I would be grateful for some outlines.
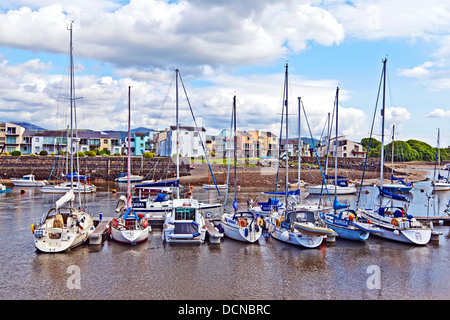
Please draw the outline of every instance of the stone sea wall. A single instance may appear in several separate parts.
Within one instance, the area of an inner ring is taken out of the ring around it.
[[[24,175],[30,174],[34,174],[37,180],[58,180],[62,175],[66,173],[66,164],[67,160],[65,156],[8,156],[2,155],[0,158],[0,175],[2,179],[20,178]],[[91,175],[91,181],[112,181],[119,176],[120,173],[127,171],[127,156],[113,156],[107,157],[97,156],[95,157],[84,157],[79,159],[79,173],[83,175]],[[131,170],[132,174],[141,175],[146,177],[146,179],[167,179],[176,176],[176,165],[171,158],[163,157],[146,158],[136,157],[131,157]],[[190,175],[190,165],[184,163],[180,165],[180,176]],[[76,161],[74,158],[74,171],[77,171]],[[70,158],[68,166],[70,172]]]

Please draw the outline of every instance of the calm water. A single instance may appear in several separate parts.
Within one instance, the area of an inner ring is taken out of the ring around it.
[[[59,197],[28,188],[23,195],[17,187],[9,193],[0,195],[0,299],[84,299],[126,299],[203,300],[216,299],[231,300],[334,299],[450,299],[450,239],[448,226],[437,226],[436,229],[443,232],[438,245],[431,243],[423,247],[416,247],[387,241],[371,236],[365,244],[338,239],[333,243],[325,243],[318,249],[304,249],[285,244],[269,237],[264,237],[256,244],[247,244],[224,238],[220,244],[184,245],[162,244],[160,229],[152,231],[149,241],[135,246],[128,246],[106,240],[101,246],[83,246],[62,254],[46,254],[35,252],[30,224],[37,222]],[[99,187],[97,194],[86,196],[89,211],[107,216],[114,216],[114,209],[119,195],[124,188],[110,183]],[[429,189],[430,181],[415,184],[410,212],[415,215],[427,215],[426,194],[419,189]],[[448,192],[438,194],[431,202],[430,215],[442,215],[450,196]],[[242,204],[250,196],[264,198],[258,188],[244,188],[239,194]],[[194,194],[201,199],[212,199],[216,197],[216,191],[205,191],[195,187]],[[373,266],[379,270],[379,287],[370,286],[369,279],[373,275]],[[373,201],[374,189],[369,188],[366,205]],[[354,203],[356,196],[342,197],[341,202]],[[111,191],[114,187],[120,192],[115,197]],[[78,275],[79,282],[73,281],[73,275]],[[72,273],[71,268],[77,269],[79,273]]]

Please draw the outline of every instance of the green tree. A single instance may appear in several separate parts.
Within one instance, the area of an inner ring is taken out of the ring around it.
[[[435,161],[436,159],[436,149],[432,147],[428,144],[419,140],[411,139],[406,142],[411,146],[411,148],[417,151],[419,156],[418,160],[427,161]]]

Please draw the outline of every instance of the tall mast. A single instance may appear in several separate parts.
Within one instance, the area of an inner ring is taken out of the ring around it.
[[[285,77],[285,102],[284,100],[286,111],[286,148],[285,146],[286,152],[286,173],[285,192],[285,198],[286,204],[287,206],[288,190],[288,169],[289,165],[288,160],[289,160],[288,149],[288,65],[286,62],[285,68],[286,66]]]
[[[130,185],[131,163],[131,132],[130,134],[131,128],[131,102],[130,98],[131,86],[128,86],[128,140],[127,161],[127,208],[130,208],[132,204],[131,203],[131,190]]]
[[[234,136],[233,134],[234,140],[234,202],[233,204],[235,214],[237,210],[236,202],[237,203],[237,155],[236,148],[237,150],[237,145],[236,124],[236,96],[234,96],[233,101],[233,124]]]
[[[176,194],[178,200],[179,198],[179,130],[178,107],[179,109],[178,102],[178,84],[179,70],[177,69],[175,70],[176,74],[176,175],[177,183]]]
[[[70,131],[71,141],[70,152],[71,156],[70,165],[71,185],[71,189],[73,189],[73,143],[74,139],[73,130],[73,106],[74,102],[73,89],[73,76],[74,78],[73,72],[74,74],[73,65],[73,54],[72,33],[72,23],[74,22],[70,22],[68,29],[70,32],[70,98]]]
[[[299,196],[298,198],[300,202],[300,195],[301,167],[301,144],[302,146],[301,137],[301,97],[298,97],[298,184]]]
[[[383,60],[383,103],[381,112],[382,118],[382,122],[381,143],[381,159],[380,188],[384,187],[383,186],[384,166],[384,136],[385,116],[385,101],[386,81],[386,68],[387,58]]]
[[[393,124],[393,131],[392,140],[391,161],[391,180],[392,180],[394,173],[394,148],[395,132],[395,124]]]
[[[335,193],[335,199],[337,196],[337,181],[338,177],[337,173],[338,165],[338,106],[339,102],[338,101],[339,91],[339,87],[337,87],[336,92],[336,122],[335,141],[334,151],[335,169],[335,187],[334,185]]]

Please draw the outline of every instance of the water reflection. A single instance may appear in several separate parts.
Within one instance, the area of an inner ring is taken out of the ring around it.
[[[443,233],[438,244],[416,247],[372,237],[365,243],[337,239],[336,243],[325,243],[317,249],[309,250],[285,244],[266,235],[254,244],[246,244],[226,238],[219,244],[206,243],[196,246],[162,243],[161,230],[154,229],[147,242],[133,246],[107,241],[100,246],[83,246],[62,254],[43,254],[35,251],[30,227],[60,197],[31,189],[22,194],[14,188],[9,194],[0,194],[0,276],[2,280],[0,299],[237,299],[446,299],[450,298],[449,226],[437,226]],[[97,194],[86,195],[87,205],[92,213],[114,216],[117,199],[124,191],[115,184],[107,183],[97,186]],[[241,188],[237,195],[240,209],[245,209],[247,200],[251,198],[262,201],[267,200],[268,194],[262,194],[264,188]],[[429,181],[416,184],[411,203],[415,215],[426,215],[425,193],[420,192],[421,187],[429,186]],[[377,290],[367,288],[368,267],[374,265],[379,266],[381,271],[381,288]],[[429,215],[441,215],[447,202],[450,192],[437,194]],[[72,274],[67,272],[70,266],[79,266],[81,290],[68,288],[67,281]],[[195,187],[192,194],[201,200],[217,199],[216,190],[206,191],[199,187]],[[339,198],[340,202],[352,205],[356,199],[356,195]],[[376,193],[369,190],[368,198],[378,198]],[[317,201],[315,197],[308,197],[305,191],[305,201]],[[235,197],[230,189],[230,200]],[[115,195],[113,189],[119,190]]]

